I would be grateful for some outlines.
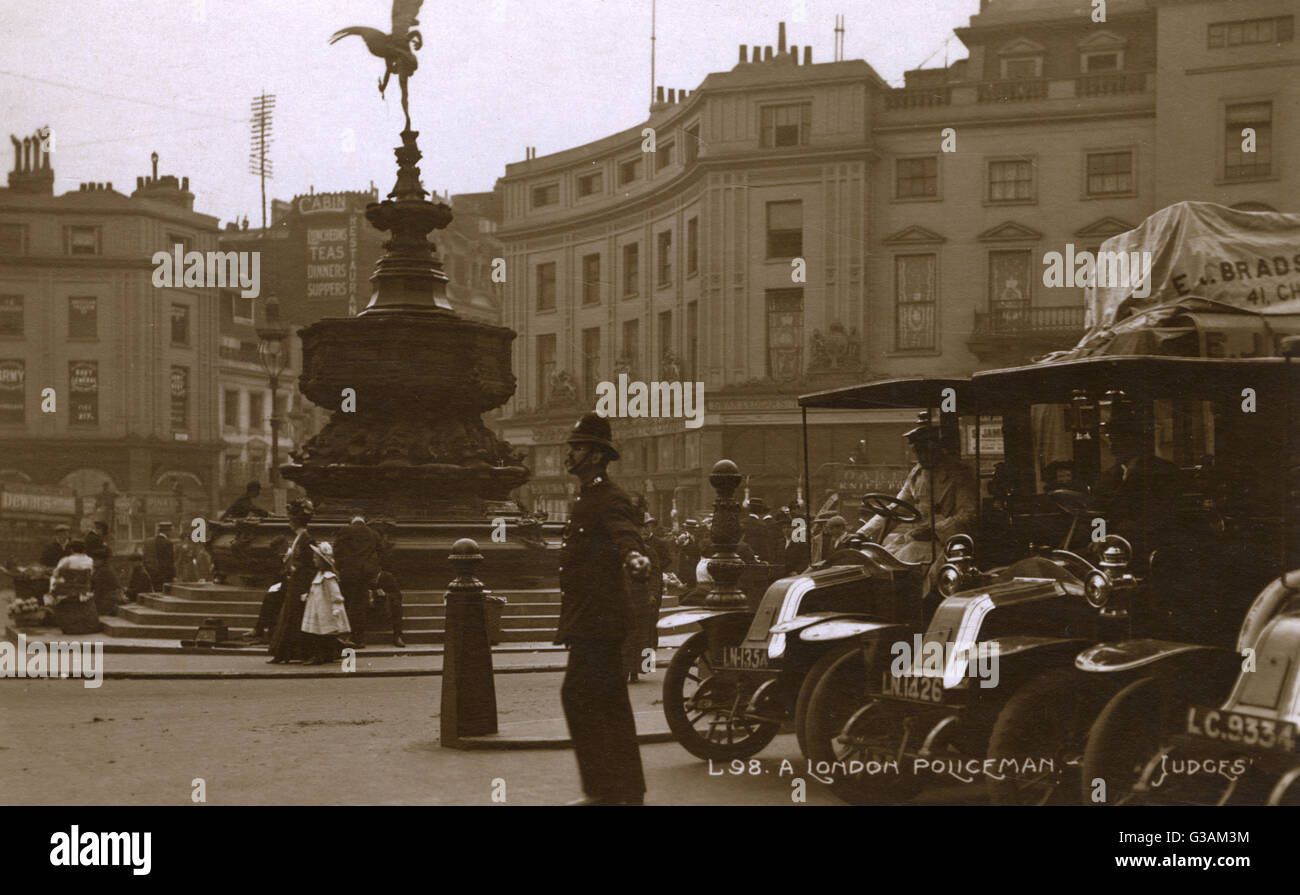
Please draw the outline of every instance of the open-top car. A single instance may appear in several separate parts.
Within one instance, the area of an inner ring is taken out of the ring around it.
[[[1260,462],[1249,448],[1269,426],[1242,409],[1260,405],[1281,413],[1282,391],[1277,362],[1109,355],[977,374],[972,379],[981,414],[998,418],[1002,464],[984,485],[984,532],[1001,513],[1001,545],[1021,557],[984,573],[973,567],[969,540],[949,541],[950,562],[938,574],[943,600],[921,638],[901,628],[879,628],[859,635],[859,651],[826,666],[808,696],[804,741],[809,759],[832,768],[833,789],[851,802],[898,801],[917,793],[937,767],[987,781],[995,802],[1075,801],[1086,732],[1109,698],[1130,679],[1120,660],[1111,675],[1087,675],[1074,665],[1080,650],[1101,641],[1128,640],[1133,652],[1156,640],[1229,646],[1253,595],[1277,571],[1276,558],[1258,525],[1232,525],[1232,497],[1259,486]],[[1212,681],[1223,669],[1190,650],[1168,652],[1169,673]]]
[[[658,623],[661,632],[700,627],[676,652],[666,672],[664,686],[665,716],[677,740],[693,755],[706,759],[726,760],[749,757],[766,747],[785,725],[800,731],[807,698],[803,683],[835,658],[830,649],[846,649],[837,636],[847,625],[856,631],[900,621],[918,630],[923,618],[923,590],[931,561],[902,561],[882,545],[860,537],[850,537],[804,570],[773,582],[755,606],[703,606],[668,615]],[[955,412],[944,411],[954,392],[968,388],[967,380],[910,380],[887,381],[801,396],[804,413],[804,454],[807,458],[808,409],[879,409],[915,413],[918,409],[934,411],[935,430],[949,433],[954,442],[959,421]],[[926,512],[890,494],[870,493],[864,497],[864,507],[892,523],[916,523]],[[813,538],[810,522],[805,516],[800,527],[805,538]]]

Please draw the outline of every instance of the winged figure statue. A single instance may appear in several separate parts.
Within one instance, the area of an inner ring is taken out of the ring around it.
[[[392,32],[387,34],[376,28],[353,26],[339,30],[330,38],[329,43],[333,44],[347,36],[356,35],[361,37],[370,53],[385,61],[385,73],[379,81],[379,90],[382,98],[393,73],[398,76],[406,130],[411,130],[408,103],[407,80],[416,70],[419,65],[414,52],[422,47],[422,36],[418,30],[413,30],[418,23],[417,16],[424,0],[392,0]]]

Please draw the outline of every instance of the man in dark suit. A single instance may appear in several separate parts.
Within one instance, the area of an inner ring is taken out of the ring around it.
[[[1179,508],[1178,502],[1183,490],[1182,473],[1176,465],[1154,454],[1151,429],[1128,404],[1115,402],[1111,417],[1102,423],[1102,429],[1116,462],[1099,475],[1095,492],[1096,506],[1104,513],[1109,530],[1126,538],[1132,543],[1135,557],[1144,557],[1154,550],[1178,541]]]
[[[158,522],[156,529],[156,534],[152,541],[147,544],[146,562],[149,568],[150,577],[156,586],[161,587],[175,579],[175,561],[174,546],[170,538],[172,522]]]
[[[380,538],[368,525],[364,513],[356,512],[348,525],[338,532],[333,543],[334,554],[346,610],[352,630],[351,643],[357,648],[365,648],[369,590],[380,570],[379,554]]]
[[[629,495],[609,480],[605,466],[619,457],[607,419],[588,412],[576,423],[569,437],[565,468],[582,483],[565,530],[560,565],[561,611],[556,642],[569,646],[569,658],[561,696],[586,798],[570,804],[585,805],[642,804],[645,787],[634,719],[622,665],[621,647],[629,629],[629,595],[625,573],[635,580],[646,580],[652,566],[637,525],[641,520]]]
[[[221,516],[222,520],[242,519],[251,516],[262,518],[266,517],[270,514],[264,509],[256,505],[253,501],[260,495],[261,487],[258,481],[251,481],[246,486],[245,493],[230,505]]]
[[[53,569],[63,557],[69,554],[71,538],[69,524],[61,523],[55,526],[54,539],[43,548],[40,557],[40,564]]]

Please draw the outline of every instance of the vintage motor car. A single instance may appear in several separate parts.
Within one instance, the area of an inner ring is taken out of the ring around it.
[[[662,632],[700,627],[676,652],[666,672],[663,693],[666,719],[676,738],[691,754],[703,759],[730,760],[752,756],[767,746],[786,725],[800,732],[807,698],[803,682],[834,658],[829,647],[845,650],[845,644],[822,638],[846,625],[859,632],[900,619],[917,628],[922,622],[922,590],[929,562],[902,562],[882,546],[857,537],[801,572],[775,580],[754,606],[693,608],[666,616],[657,625]],[[807,472],[808,409],[934,410],[940,427],[955,437],[960,418],[942,409],[949,392],[968,388],[967,380],[914,379],[885,381],[802,396],[806,494],[810,493]],[[892,520],[917,521],[922,511],[889,494],[867,493],[863,506]]]
[[[933,766],[957,766],[988,783],[994,802],[1075,801],[1086,733],[1108,699],[1127,682],[1122,674],[1086,676],[1074,663],[1081,649],[1102,641],[1151,638],[1227,647],[1252,597],[1276,570],[1275,559],[1262,556],[1255,527],[1225,528],[1226,504],[1262,425],[1242,411],[1243,388],[1258,400],[1279,401],[1284,393],[1260,362],[1169,357],[1103,356],[980,373],[972,377],[982,414],[999,418],[1004,463],[986,482],[985,501],[1003,509],[1002,545],[1013,545],[1022,558],[982,573],[972,566],[969,543],[955,537],[949,544],[950,561],[938,574],[943,600],[923,636],[883,626],[859,636],[860,650],[823,667],[808,696],[804,740],[810,760],[833,768],[833,791],[852,803],[905,800],[922,789]],[[1212,678],[1217,669],[1187,651],[1170,654],[1170,674]]]
[[[1300,756],[1296,755],[1295,736],[1300,717],[1297,671],[1300,653],[1300,533],[1300,364],[1293,359],[1300,340],[1288,340],[1288,358],[1233,362],[1224,380],[1251,391],[1258,408],[1250,414],[1230,406],[1223,426],[1215,431],[1220,457],[1216,507],[1222,520],[1218,543],[1207,550],[1222,605],[1234,605],[1241,592],[1258,591],[1234,640],[1226,643],[1180,625],[1183,637],[1105,642],[1083,652],[1075,660],[1087,689],[1113,694],[1090,729],[1082,756],[1080,797],[1087,804],[1159,803],[1242,804],[1299,803]],[[1176,608],[1195,620],[1201,599]],[[1211,581],[1194,583],[1198,591]]]

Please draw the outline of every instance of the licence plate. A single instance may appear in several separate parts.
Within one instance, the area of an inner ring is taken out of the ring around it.
[[[944,690],[942,679],[935,677],[896,676],[887,671],[882,673],[882,681],[881,690],[884,695],[921,702],[942,703]]]
[[[768,670],[768,654],[766,648],[744,647],[731,646],[723,648],[722,662],[724,666],[731,669],[754,670]]]
[[[1296,726],[1292,723],[1271,720],[1224,710],[1191,705],[1188,710],[1186,732],[1191,735],[1218,741],[1265,749],[1289,752],[1295,751]]]

